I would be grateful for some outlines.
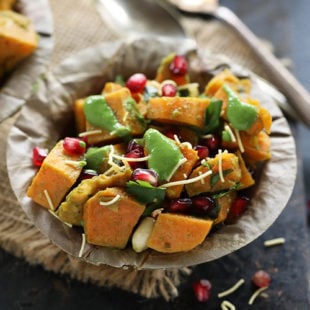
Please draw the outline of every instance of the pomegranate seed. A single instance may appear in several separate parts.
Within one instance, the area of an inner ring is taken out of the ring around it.
[[[169,69],[172,74],[177,75],[185,75],[187,72],[187,62],[184,56],[178,55],[176,55],[173,59],[171,63],[170,64]]]
[[[179,141],[182,141],[182,137],[181,136],[177,130],[178,129],[172,128],[171,128],[164,132],[165,136],[166,136],[171,139],[174,140],[175,140],[175,135]]]
[[[205,279],[201,279],[199,280],[194,282],[193,285],[193,289],[196,299],[200,302],[205,302],[209,300],[211,293],[211,289],[212,287],[210,281],[209,281]]]
[[[229,219],[233,220],[236,219],[242,215],[245,211],[248,205],[250,200],[248,197],[242,196],[241,197],[237,197],[233,202],[230,208],[229,215]]]
[[[257,273],[256,271],[252,277],[252,280],[253,284],[260,288],[263,287],[267,287],[270,285],[271,281],[271,277],[266,271],[262,270],[258,270]]]
[[[202,143],[203,145],[208,147],[210,155],[214,156],[215,155],[218,153],[218,149],[220,145],[220,139],[219,135],[211,135],[210,137],[203,139]]]
[[[141,73],[136,73],[129,77],[126,83],[126,87],[132,92],[134,93],[143,92],[144,89],[147,81],[147,79],[145,75]]]
[[[76,138],[66,137],[63,142],[63,145],[64,149],[68,154],[73,155],[82,155],[85,153],[86,149],[86,143],[80,139]]]
[[[32,157],[32,161],[34,165],[35,166],[40,167],[42,164],[44,160],[47,156],[48,154],[48,149],[39,147],[35,147],[34,149],[33,147]]]
[[[95,170],[90,169],[86,169],[82,171],[80,178],[81,180],[93,178],[92,177],[99,175],[98,174]]]
[[[216,207],[216,203],[215,202],[211,197],[205,196],[198,196],[192,198],[193,207],[193,211],[196,213],[203,215],[207,215],[211,213]]]
[[[194,150],[196,150],[198,154],[199,159],[204,159],[209,156],[209,150],[207,146],[197,145],[194,148]]]
[[[127,148],[127,152],[125,155],[125,157],[130,158],[139,158],[144,157],[144,150],[143,146],[139,145],[135,140],[131,140],[128,145]],[[145,163],[143,162],[129,162],[130,167],[134,170],[138,168],[145,168]]]
[[[138,180],[147,182],[156,187],[158,185],[158,181],[159,179],[158,175],[155,171],[151,169],[146,169],[138,168],[134,170],[131,177],[133,181],[137,181]]]
[[[172,200],[169,206],[169,208],[170,212],[179,213],[187,213],[190,209],[192,205],[192,200],[189,198],[180,198],[178,199]]]
[[[176,86],[170,83],[168,83],[163,85],[161,91],[162,89],[162,96],[172,97],[176,96],[177,92],[177,90]]]

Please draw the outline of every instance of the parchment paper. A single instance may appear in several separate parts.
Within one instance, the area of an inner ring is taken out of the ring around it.
[[[208,236],[202,245],[187,253],[163,254],[151,250],[138,254],[129,248],[125,250],[116,250],[109,248],[92,246],[87,244],[81,260],[97,265],[104,264],[116,267],[131,266],[142,269],[151,269],[190,266],[217,259],[241,248],[260,236],[277,218],[286,205],[294,186],[296,171],[295,143],[286,120],[279,109],[266,94],[256,87],[255,76],[246,70],[236,66],[220,56],[211,55],[206,51],[197,50],[191,40],[170,42],[164,39],[131,38],[127,40],[105,43],[84,51],[66,60],[62,64],[40,81],[37,91],[22,109],[21,114],[11,131],[8,140],[7,163],[11,185],[23,209],[36,226],[54,243],[70,255],[77,257],[81,247],[81,231],[68,227],[55,218],[45,209],[32,202],[25,194],[30,183],[37,170],[32,166],[31,157],[33,147],[39,145],[52,145],[69,130],[72,123],[73,114],[72,110],[74,99],[100,92],[105,82],[113,80],[117,74],[122,74],[125,78],[138,71],[146,73],[148,77],[152,78],[161,59],[170,52],[185,53],[190,57],[190,72],[193,80],[204,81],[204,85],[214,70],[224,65],[230,65],[235,74],[248,75],[253,79],[255,97],[272,112],[273,122],[271,137],[272,159],[264,165],[256,185],[251,203],[245,214],[234,224],[225,226]]]
[[[50,58],[53,46],[53,38],[52,34],[53,30],[52,18],[48,0],[18,0],[16,10],[33,21],[35,29],[39,36],[39,45],[32,55],[19,64],[17,68],[10,74],[0,89],[0,122],[12,115],[26,102],[35,86],[35,81],[47,66]]]

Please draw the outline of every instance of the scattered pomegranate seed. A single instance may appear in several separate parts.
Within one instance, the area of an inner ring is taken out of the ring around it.
[[[131,140],[128,145],[127,150],[127,154],[126,152],[125,157],[130,158],[139,158],[144,157],[144,150],[143,146],[139,145],[135,140]],[[145,168],[145,163],[143,162],[129,162],[130,167],[134,170],[138,168]]]
[[[218,149],[220,145],[220,139],[219,135],[211,135],[211,136],[202,140],[202,145],[207,146],[209,150],[210,155],[214,156],[214,155],[218,153]]]
[[[243,196],[239,197],[237,197],[233,202],[230,209],[229,214],[229,219],[232,220],[236,219],[242,215],[245,211],[250,201],[251,200],[247,197]]]
[[[172,97],[176,96],[177,92],[177,89],[175,85],[170,83],[168,83],[163,85],[161,91],[162,89],[162,96]]]
[[[172,74],[177,75],[184,75],[186,74],[188,69],[187,68],[187,62],[184,56],[180,55],[176,55],[173,59],[171,63],[170,64],[169,69]]]
[[[180,199],[176,199],[172,200],[169,206],[169,210],[170,212],[179,213],[187,213],[190,209],[192,206],[192,200],[189,198],[178,198]]]
[[[211,289],[212,287],[210,281],[209,281],[205,279],[201,279],[199,280],[194,282],[193,285],[193,289],[196,299],[200,302],[205,302],[209,300],[211,293]]]
[[[32,157],[32,161],[35,166],[40,167],[42,164],[45,158],[47,157],[48,153],[48,149],[39,147],[35,147],[34,149],[33,147]]]
[[[147,77],[144,74],[140,73],[136,73],[129,77],[126,83],[126,86],[131,92],[136,93],[143,92],[144,89],[147,81]]]
[[[192,198],[193,210],[195,213],[203,215],[207,215],[211,212],[216,208],[216,204],[214,200],[210,197],[206,196],[198,196]]]
[[[95,170],[90,169],[87,169],[83,170],[80,176],[80,178],[81,180],[93,178],[92,177],[99,175],[98,174]]]
[[[252,277],[252,280],[253,284],[260,288],[263,287],[267,287],[270,285],[271,281],[271,277],[266,271],[262,270],[258,270],[257,273],[256,271]]]
[[[199,159],[204,159],[209,156],[209,150],[207,146],[197,145],[195,147],[194,145],[194,150],[196,150],[198,154]]]
[[[155,171],[151,169],[146,169],[138,168],[133,171],[131,179],[134,181],[138,181],[138,180],[147,182],[156,187],[158,185],[158,181],[159,179],[158,175]]]
[[[171,139],[174,140],[175,140],[175,135],[179,141],[182,141],[182,137],[181,136],[176,128],[170,128],[168,129],[164,132],[165,136],[166,136]]]
[[[73,155],[82,155],[85,153],[86,149],[86,144],[83,140],[76,138],[66,137],[63,142],[63,145],[64,149],[68,154]]]

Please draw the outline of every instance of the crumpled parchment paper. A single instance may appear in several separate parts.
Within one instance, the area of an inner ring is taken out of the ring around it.
[[[33,146],[52,145],[58,140],[63,137],[73,123],[73,103],[75,99],[100,92],[105,82],[114,80],[118,73],[126,77],[135,72],[144,72],[150,78],[154,77],[156,68],[162,58],[171,52],[184,53],[189,55],[191,79],[205,85],[214,71],[223,66],[229,66],[236,74],[249,75],[253,82],[253,92],[263,105],[269,109],[273,117],[271,140],[272,159],[264,164],[255,188],[250,206],[243,216],[234,224],[224,226],[208,236],[203,244],[190,252],[171,254],[162,254],[151,250],[138,254],[130,248],[122,250],[94,246],[87,244],[81,260],[97,265],[104,264],[116,267],[132,266],[136,268],[146,269],[169,268],[195,265],[219,258],[243,247],[258,237],[274,222],[286,205],[294,187],[296,172],[296,163],[295,144],[287,122],[282,113],[269,96],[257,87],[254,74],[232,64],[228,60],[216,55],[211,55],[206,51],[196,50],[195,44],[189,40],[171,42],[164,39],[131,38],[127,40],[105,43],[84,51],[66,60],[52,72],[40,81],[37,91],[22,109],[21,114],[11,131],[8,140],[7,163],[11,185],[22,207],[34,224],[54,243],[70,255],[77,257],[80,251],[82,239],[80,230],[69,228],[54,217],[45,209],[35,204],[30,198],[26,197],[26,191],[37,170],[32,165],[31,159]]]

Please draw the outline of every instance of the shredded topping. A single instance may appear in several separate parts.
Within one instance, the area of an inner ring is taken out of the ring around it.
[[[148,160],[150,156],[149,155],[144,157],[136,158],[131,158],[118,155],[113,153],[112,156],[114,158],[121,160],[125,162],[125,161],[128,162],[141,162],[146,161]]]
[[[176,181],[164,184],[159,187],[164,188],[165,188],[173,186],[182,185],[193,183],[199,181],[207,176],[212,174],[212,172],[213,171],[209,170],[208,171],[196,177],[184,180]]]
[[[44,193],[44,194],[48,203],[50,209],[53,211],[56,209],[53,203],[47,190],[45,188]]]
[[[231,139],[232,142],[236,142],[236,138],[232,130],[228,124],[225,124],[224,128],[228,133],[230,135]]]
[[[224,310],[234,310],[236,309],[235,305],[228,301],[229,300],[224,300],[221,304],[221,309]]]
[[[241,278],[237,283],[230,288],[218,294],[218,297],[221,298],[225,296],[229,295],[235,292],[240,286],[244,284],[245,280]]]
[[[67,164],[75,168],[81,168],[85,166],[86,166],[86,161],[80,160],[82,161],[66,160],[65,159],[65,164]]]
[[[177,144],[181,144],[181,143],[177,135],[175,133],[174,136],[173,136],[175,141],[176,141]]]
[[[189,142],[182,142],[181,145],[183,147],[187,147],[188,149],[192,149],[192,144]]]
[[[167,178],[168,182],[174,174],[182,164],[184,164],[187,160],[187,158],[182,158],[184,159],[181,159],[172,171],[171,173]]]
[[[92,135],[101,134],[102,132],[102,130],[98,130],[100,129],[96,130],[87,131],[79,133],[79,137],[89,136]]]
[[[115,163],[114,164],[113,157],[117,155],[114,154],[114,150],[115,152],[113,145],[111,145],[111,150],[109,154],[108,160],[108,164],[112,167],[114,168],[112,169],[118,172],[122,169],[120,166]]]
[[[266,247],[278,245],[284,244],[285,242],[285,238],[280,237],[278,238],[267,240],[265,241],[264,244]]]
[[[269,287],[267,286],[263,287],[262,287],[256,290],[253,294],[249,300],[248,304],[251,305],[252,305],[257,297],[264,291]]]
[[[59,217],[53,210],[49,209],[48,210],[50,213],[51,214],[60,221],[66,225],[71,228],[73,227],[73,225],[64,221],[62,221]]]
[[[107,206],[112,205],[119,200],[120,200],[121,197],[118,193],[114,198],[108,201],[100,201],[99,204],[103,206]]]
[[[83,256],[81,255],[83,255],[86,243],[86,237],[84,233],[82,235],[82,241],[80,250],[78,256],[79,258]]]
[[[224,183],[225,182],[223,173],[222,162],[222,151],[220,148],[218,151],[219,167],[219,176],[222,183]]]
[[[239,130],[235,129],[235,132],[238,145],[239,148],[241,153],[244,153],[244,149],[240,136]]]

